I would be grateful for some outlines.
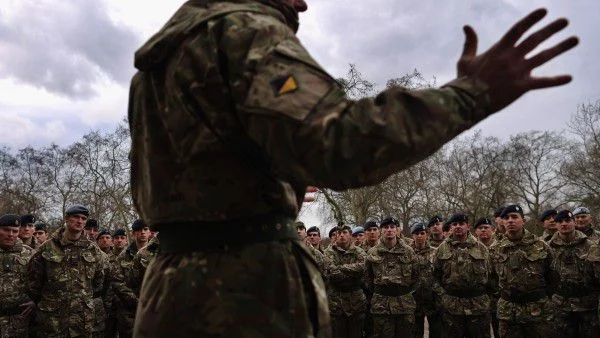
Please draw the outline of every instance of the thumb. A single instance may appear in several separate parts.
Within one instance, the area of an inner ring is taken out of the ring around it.
[[[470,59],[475,57],[477,52],[478,42],[477,34],[471,26],[465,25],[463,29],[465,36],[465,41],[462,53],[461,58]]]

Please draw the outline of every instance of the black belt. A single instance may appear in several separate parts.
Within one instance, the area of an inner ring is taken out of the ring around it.
[[[345,284],[347,285],[331,284],[331,286],[332,290],[340,292],[352,292],[362,290],[362,287],[359,285]]]
[[[455,297],[462,298],[472,298],[481,296],[486,294],[486,292],[482,290],[474,289],[457,290],[451,289],[444,289],[444,292],[448,295]]]
[[[409,293],[415,290],[414,289],[413,287],[402,286],[400,285],[375,285],[374,288],[374,293],[386,296],[401,296]]]
[[[161,253],[176,253],[213,250],[225,250],[230,247],[238,247],[258,243],[285,240],[295,240],[299,239],[294,222],[291,218],[283,216],[267,215],[244,220],[205,222],[184,222],[162,223],[156,225],[159,230]]]
[[[510,302],[521,304],[538,301],[548,296],[545,290],[541,290],[529,292],[523,292],[516,290],[506,290],[500,292],[500,298]]]

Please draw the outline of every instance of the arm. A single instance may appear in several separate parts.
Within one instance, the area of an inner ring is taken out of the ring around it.
[[[45,262],[40,251],[37,251],[31,258],[28,264],[27,269],[27,287],[30,298],[37,304],[41,299],[41,295],[45,280]]]

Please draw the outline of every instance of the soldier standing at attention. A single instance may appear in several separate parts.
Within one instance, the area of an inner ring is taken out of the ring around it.
[[[0,338],[28,338],[29,316],[35,308],[35,305],[27,295],[26,270],[28,261],[32,253],[32,249],[22,243],[18,236],[20,229],[20,219],[19,215],[7,214],[0,217],[0,320]]]
[[[432,247],[437,248],[445,239],[443,231],[443,220],[441,216],[433,216],[429,221],[427,228],[429,235],[429,243]]]
[[[484,217],[477,220],[474,225],[474,229],[475,237],[488,248],[496,242],[495,235],[494,237],[495,230],[491,220],[485,217]]]
[[[504,222],[501,216],[504,206],[500,206],[494,213],[494,219],[496,231],[495,234],[496,240],[499,241],[502,239],[505,232]]]
[[[101,230],[98,234],[96,238],[96,241],[100,249],[106,254],[110,256],[112,253],[112,237],[109,231],[107,230]]]
[[[414,252],[398,235],[399,227],[399,221],[393,218],[387,218],[382,221],[380,225],[382,235],[380,243],[368,251],[366,263],[366,280],[368,288],[373,292],[370,306],[373,322],[374,338],[398,338],[412,335],[414,329],[416,304],[412,295],[419,282],[418,260]]]
[[[93,298],[106,291],[105,276],[107,264],[101,251],[96,244],[86,238],[83,229],[89,215],[88,209],[80,205],[74,205],[66,210],[64,220],[66,225],[51,236],[33,255],[28,265],[28,285],[31,296],[38,306],[35,315],[35,333],[37,337],[92,337],[95,314],[94,309]]]
[[[109,289],[107,309],[106,311],[105,338],[112,338],[116,337],[118,333],[117,308],[119,306],[119,302],[114,293],[112,286]],[[112,249],[109,255],[109,264],[111,269],[111,273],[109,276],[109,280],[114,274],[115,269],[117,269],[116,263],[118,255],[127,247],[128,243],[127,237],[125,229],[120,228],[113,231],[111,235],[112,239]]]
[[[552,237],[556,232],[556,228],[557,226],[555,222],[554,218],[557,214],[557,210],[553,209],[548,209],[550,210],[546,210],[541,214],[539,219],[542,224],[544,231],[540,238],[541,239],[546,242],[551,241]]]
[[[37,249],[39,245],[34,237],[35,227],[34,222],[35,224],[36,219],[35,215],[31,214],[25,214],[20,217],[20,224],[21,224],[19,233],[19,237],[23,243],[33,249]]]
[[[488,249],[469,232],[470,226],[465,214],[454,214],[449,220],[452,233],[448,239],[439,246],[434,254],[433,263],[435,287],[440,304],[443,310],[443,331],[446,338],[479,337],[490,337],[490,320],[489,316],[490,300],[488,294],[491,288],[490,272],[491,268]]]
[[[436,307],[433,287],[434,283],[433,278],[432,261],[435,248],[429,245],[429,237],[427,231],[427,227],[422,223],[415,223],[411,228],[413,243],[411,247],[415,252],[418,264],[418,271],[420,282],[413,296],[416,302],[415,323],[413,338],[422,338],[424,334],[424,322],[426,317],[429,324],[429,338],[440,338],[442,333],[442,319],[441,314]],[[441,223],[440,226],[440,235],[441,233]]]
[[[372,221],[367,221],[363,227],[365,232],[365,239],[362,248],[367,252],[371,248],[379,244],[379,240],[380,234],[379,228],[376,222]]]
[[[141,218],[161,234],[161,252],[149,268],[142,290],[136,331],[137,337],[190,336],[235,337],[251,331],[258,337],[330,337],[330,323],[324,284],[312,259],[300,245],[294,224],[308,185],[340,190],[375,184],[434,153],[448,141],[508,105],[530,90],[562,85],[572,81],[570,76],[533,77],[530,72],[578,44],[575,36],[537,53],[535,48],[568,25],[567,19],[558,19],[529,36],[523,35],[546,15],[546,9],[536,10],[517,23],[490,49],[478,54],[477,35],[471,27],[464,26],[466,41],[457,66],[457,78],[438,89],[409,90],[401,87],[388,88],[375,97],[356,101],[348,99],[342,87],[311,56],[296,36],[299,13],[308,9],[304,0],[202,0],[186,2],[160,31],[136,52],[135,65],[139,71],[132,79],[128,114],[132,144],[130,156],[133,200]]]
[[[115,258],[127,247],[128,243],[127,237],[125,229],[117,229],[112,232],[113,251],[113,255]]]
[[[553,294],[551,269],[553,257],[551,248],[543,241],[537,238],[523,227],[525,221],[522,208],[518,205],[508,205],[501,214],[506,230],[502,240],[492,247],[493,269],[494,279],[497,280],[500,295],[497,312],[499,321],[499,329],[500,337],[519,338],[529,338],[548,337],[552,336],[551,324],[554,319],[554,309],[549,297]]]
[[[353,227],[352,232],[353,244],[357,246],[362,247],[362,245],[364,242],[364,229],[362,226],[358,226],[354,228]]]
[[[313,247],[311,244],[307,243],[307,234],[306,227],[304,223],[300,221],[296,221],[295,223],[297,231],[299,238],[305,245],[308,250],[315,260],[323,277],[325,278],[327,273],[329,264],[327,258],[325,254]]]
[[[328,297],[330,306],[333,334],[333,338],[361,338],[365,319],[366,303],[366,298],[361,287],[364,281],[365,261],[366,254],[363,249],[352,244],[351,229],[349,226],[345,225],[339,228],[339,234],[336,242],[331,244],[325,251],[325,255],[330,263],[330,271],[328,275]]]
[[[95,219],[89,218],[86,222],[84,229],[85,236],[87,236],[89,240],[94,241],[96,241],[99,231],[99,226],[100,228],[98,221]]]
[[[548,243],[554,251],[553,270],[556,279],[553,283],[556,291],[552,299],[558,311],[554,325],[557,329],[557,333],[560,337],[571,338],[600,338],[600,326],[598,314],[598,295],[594,292],[587,276],[589,263],[586,258],[591,245],[585,234],[575,229],[575,223],[572,212],[563,209],[554,217],[557,227],[557,231]]]

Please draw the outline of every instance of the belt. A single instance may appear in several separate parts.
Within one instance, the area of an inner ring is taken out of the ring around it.
[[[239,247],[257,243],[285,240],[299,239],[294,222],[290,217],[275,215],[267,215],[248,219],[228,221],[202,222],[185,222],[161,223],[156,225],[159,230],[161,253],[176,253],[213,250],[225,250],[230,247]]]
[[[541,290],[530,292],[523,292],[516,290],[506,290],[500,292],[500,298],[513,303],[523,304],[531,302],[535,302],[548,296],[545,290]]]
[[[362,290],[362,287],[359,285],[346,284],[346,285],[331,284],[331,286],[332,290],[340,292],[352,292],[360,290]]]
[[[374,293],[386,296],[392,296],[392,297],[405,295],[415,290],[414,289],[413,287],[402,286],[400,285],[375,285],[374,288]]]
[[[486,294],[486,292],[482,290],[474,289],[457,290],[453,289],[444,289],[444,292],[448,295],[459,298],[472,298],[481,296]]]

